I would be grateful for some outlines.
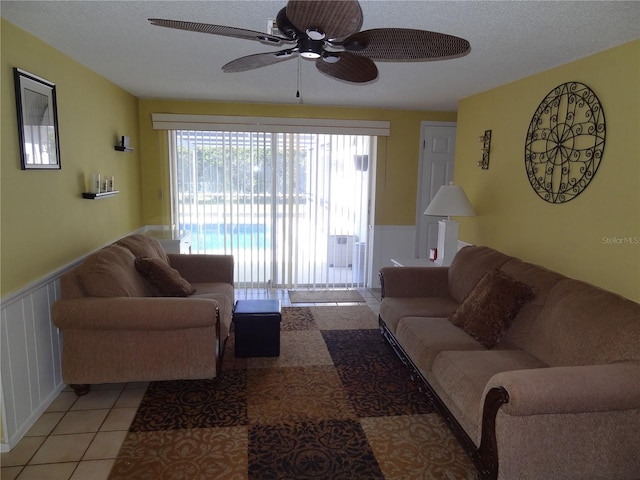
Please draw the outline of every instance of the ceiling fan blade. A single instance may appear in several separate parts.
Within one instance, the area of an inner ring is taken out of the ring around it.
[[[316,60],[316,68],[327,75],[342,80],[354,83],[365,83],[375,80],[378,76],[378,70],[374,62],[370,59],[366,57],[354,55],[348,52],[330,54],[334,59],[337,57],[338,61],[334,63],[327,62],[321,57]]]
[[[358,32],[345,39],[342,43],[345,49],[357,55],[361,55],[375,60],[416,61],[452,59],[466,55],[470,50],[470,45],[468,41],[462,38],[446,34],[422,30],[398,28],[380,28]]]
[[[153,25],[183,30],[224,36],[265,42],[271,44],[278,45],[282,43],[291,43],[293,42],[289,39],[261,32],[234,27],[195,22],[163,19],[151,18],[149,20]]]
[[[289,0],[286,9],[286,15],[294,26],[304,33],[309,29],[316,29],[324,33],[327,39],[343,38],[358,31],[362,27],[363,15],[359,2],[355,0]]]
[[[293,58],[297,56],[297,52],[293,49],[281,50],[283,51],[255,54],[238,58],[229,62],[222,67],[222,70],[227,73],[234,72],[242,72],[262,67],[271,65]]]

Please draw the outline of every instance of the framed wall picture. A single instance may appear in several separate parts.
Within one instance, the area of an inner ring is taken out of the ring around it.
[[[21,166],[22,170],[37,169],[61,169],[55,84],[27,72],[18,68],[14,68],[14,75],[21,160]]]

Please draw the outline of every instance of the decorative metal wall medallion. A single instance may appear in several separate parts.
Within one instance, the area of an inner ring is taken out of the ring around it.
[[[580,82],[568,82],[553,89],[540,104],[534,114],[528,129],[525,146],[525,163],[528,179],[536,194],[547,202],[556,204],[568,202],[584,191],[593,178],[601,162],[605,144],[605,122],[604,113],[598,98],[590,88]]]

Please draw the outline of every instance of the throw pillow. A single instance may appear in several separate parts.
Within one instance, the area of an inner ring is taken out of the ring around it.
[[[491,349],[502,339],[507,332],[513,319],[524,304],[533,298],[533,291],[528,285],[517,281],[497,270],[493,270],[486,273],[475,286],[461,305],[450,315],[449,320],[455,325],[461,328],[487,348]]]
[[[135,268],[147,281],[158,296],[177,297],[186,297],[196,292],[195,288],[186,280],[182,277],[178,271],[174,269],[164,261],[158,258],[153,257],[139,257],[135,259]]]
[[[112,245],[102,249],[88,257],[83,263],[79,270],[79,278],[82,285],[89,296],[98,297],[138,297],[148,295],[148,290],[144,281],[133,266],[135,258],[131,252],[125,248],[116,245]]]

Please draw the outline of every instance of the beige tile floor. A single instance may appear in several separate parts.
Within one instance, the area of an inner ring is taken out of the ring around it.
[[[18,444],[10,452],[1,454],[0,463],[2,480],[101,480],[106,479],[146,389],[146,383],[96,385],[88,395],[78,398],[71,389],[65,389],[41,416]]]
[[[70,388],[65,388],[22,439],[10,452],[0,454],[0,480],[106,480],[130,425],[146,390],[147,383],[93,385],[89,394],[78,398]],[[235,299],[252,298],[279,298],[284,306],[291,306],[286,290],[237,289]],[[377,313],[380,294],[379,290],[358,289],[368,305]],[[314,304],[295,304],[299,306]]]

